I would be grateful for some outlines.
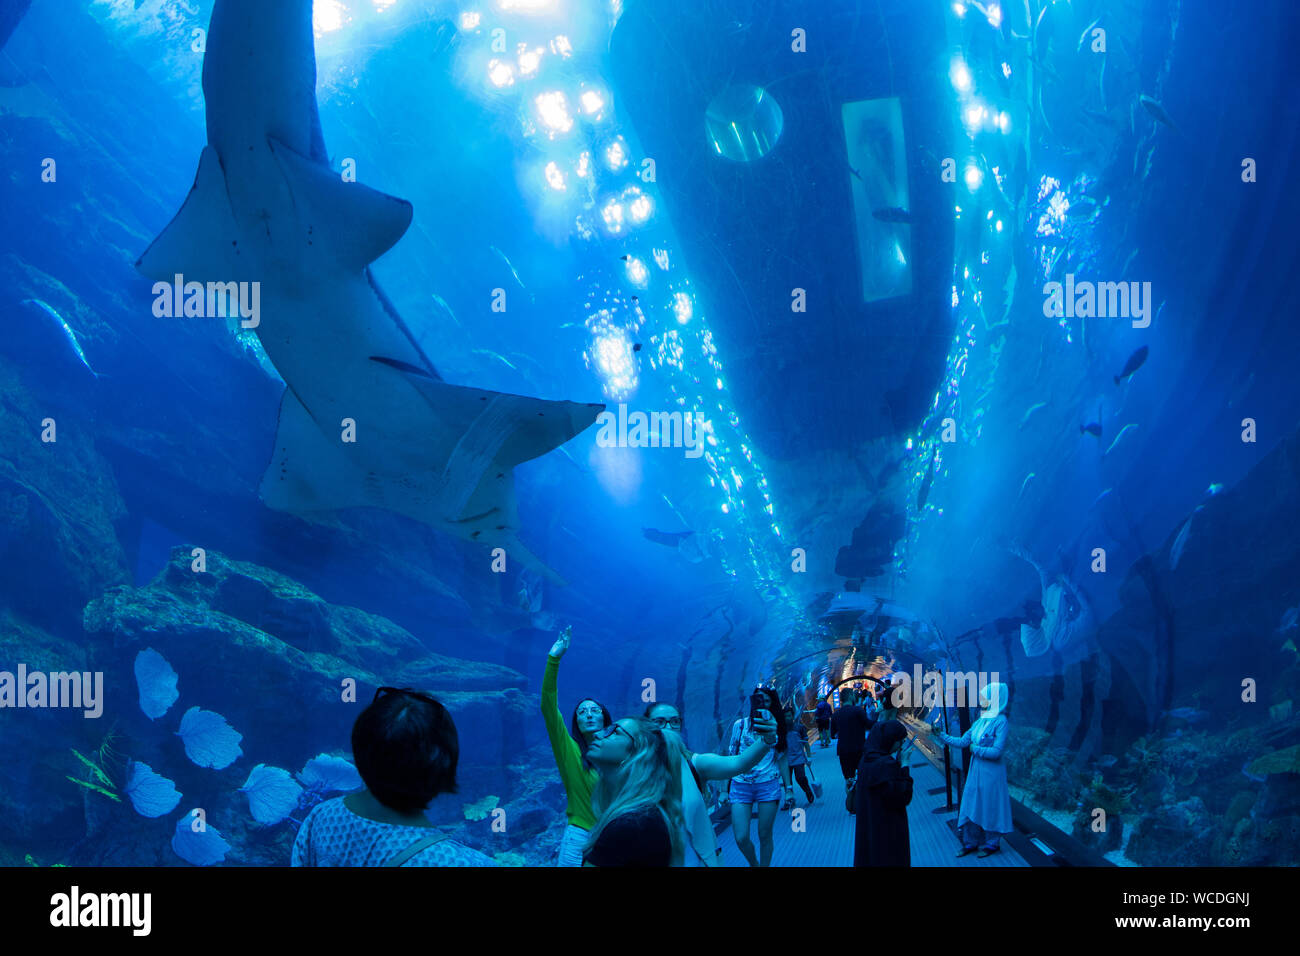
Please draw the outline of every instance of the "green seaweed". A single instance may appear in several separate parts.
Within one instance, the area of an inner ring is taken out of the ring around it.
[[[72,752],[79,760],[89,768],[94,777],[100,781],[105,787],[114,787],[113,782],[102,768],[98,762],[92,760],[73,748]]]
[[[117,802],[121,802],[120,798],[117,794],[98,785],[87,781],[81,780],[70,775],[65,775],[69,780],[92,791],[97,792]]]
[[[1116,816],[1131,808],[1134,788],[1114,788],[1104,782],[1102,775],[1099,773],[1094,775],[1084,799],[1085,805],[1090,805],[1104,809],[1108,815]]]

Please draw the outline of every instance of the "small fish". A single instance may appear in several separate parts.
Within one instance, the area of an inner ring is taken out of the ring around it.
[[[642,348],[642,343],[638,342],[633,344],[633,352],[639,352]]]
[[[36,299],[23,299],[22,304],[32,306],[40,310],[52,324],[56,327],[80,362],[91,375],[98,379],[98,375],[90,365],[86,356],[75,334],[69,325],[58,312],[42,300]]]
[[[676,548],[680,546],[683,541],[693,535],[695,531],[673,532],[664,532],[655,528],[642,527],[642,534],[648,540],[669,547]]]
[[[1086,44],[1091,40],[1092,31],[1096,28],[1100,21],[1101,17],[1099,16],[1090,23],[1083,31],[1080,36],[1076,52],[1081,52]]]
[[[1104,457],[1114,450],[1121,440],[1129,431],[1138,428],[1136,424],[1131,423],[1124,426],[1116,436],[1102,457]]]
[[[1138,99],[1152,117],[1158,122],[1163,124],[1177,132],[1178,128],[1173,122],[1162,105],[1154,99],[1142,93]]]
[[[626,254],[625,254],[621,256],[620,255],[620,259],[625,262],[630,260],[630,256]]]
[[[1108,488],[1104,490],[1094,499],[1093,506],[1095,506],[1101,502],[1113,492],[1113,488]]]
[[[1084,115],[1099,122],[1112,127],[1118,128],[1121,124],[1108,114],[1108,113],[1088,108],[1081,110]]]
[[[1205,493],[1208,496],[1215,496],[1219,494],[1223,491],[1225,486],[1221,483],[1211,483]]]
[[[1029,483],[1037,474],[1033,472],[1028,473],[1023,481],[1017,500],[1019,501],[1024,494]]]
[[[1099,439],[1101,438],[1103,431],[1101,424],[1095,423],[1090,423],[1086,425],[1081,425],[1079,430],[1081,435],[1085,433],[1090,434]]]
[[[526,287],[522,281],[516,269],[506,255],[498,248],[494,245],[490,245],[490,250],[499,257],[509,270],[519,287],[526,291]]]
[[[1040,56],[1049,50],[1054,31],[1054,20],[1046,17],[1051,4],[1044,4],[1039,14],[1033,29],[1033,48],[1036,54]]]
[[[1194,513],[1184,523],[1171,548],[1170,557],[1170,564],[1171,570],[1176,569],[1180,561],[1189,538],[1194,518]]]
[[[1116,756],[1109,754],[1103,754],[1097,761],[1097,765],[1102,768],[1108,768],[1118,763],[1118,759]]]
[[[1114,381],[1117,386],[1124,380],[1128,378],[1138,370],[1144,363],[1148,356],[1149,350],[1147,346],[1142,346],[1132,353],[1125,364],[1123,369],[1120,374],[1114,377]]]
[[[1020,421],[1020,428],[1023,428],[1027,423],[1032,415],[1039,409],[1046,407],[1047,403],[1045,402],[1039,402],[1030,406],[1023,415]]]
[[[473,349],[471,353],[495,359],[499,361],[509,368],[515,371],[520,371],[516,365],[501,355],[490,350],[482,349]]]
[[[1209,713],[1205,711],[1190,707],[1182,707],[1170,710],[1164,712],[1163,716],[1186,722],[1193,723],[1201,722],[1209,717]]]
[[[437,294],[431,294],[431,298],[436,306],[454,322],[459,326],[461,325],[454,312],[445,300]]]
[[[1283,634],[1297,627],[1298,620],[1300,620],[1300,605],[1286,610],[1282,616],[1279,626],[1276,633]]]
[[[910,224],[913,220],[910,212],[900,207],[889,207],[873,211],[873,218],[883,222],[894,223],[905,223]]]
[[[1048,408],[1048,402],[1036,402],[1025,410],[1021,418],[1021,428],[1024,428],[1031,416],[1040,408]]]

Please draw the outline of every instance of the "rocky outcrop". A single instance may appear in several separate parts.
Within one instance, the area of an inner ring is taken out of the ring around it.
[[[79,609],[109,586],[129,579],[126,557],[117,540],[115,525],[126,513],[112,470],[96,447],[94,430],[84,411],[29,393],[17,366],[0,360],[0,545],[0,566],[6,570],[3,590],[8,608],[35,624],[60,632],[79,632]],[[55,441],[42,441],[43,432]]]
[[[114,727],[113,753],[144,762],[174,781],[184,798],[175,812],[157,821],[136,816],[129,804],[63,787],[84,804],[87,836],[73,849],[70,862],[86,864],[177,864],[168,844],[178,815],[198,805],[232,846],[228,864],[284,864],[292,838],[292,824],[260,827],[250,817],[246,798],[237,792],[254,765],[262,763],[295,771],[321,751],[348,754],[351,725],[379,685],[413,686],[434,694],[454,715],[460,740],[459,793],[435,800],[433,819],[463,828],[465,841],[496,852],[536,853],[522,844],[535,840],[562,818],[563,801],[548,753],[520,750],[521,727],[536,716],[537,699],[525,693],[524,676],[504,667],[431,654],[408,632],[377,615],[331,604],[279,573],[208,551],[205,570],[195,570],[190,552],[178,548],[164,571],[147,587],[114,586],[85,608],[84,621],[89,640],[86,667],[105,673],[104,727]],[[242,756],[224,770],[201,769],[189,761],[175,733],[183,713],[192,705],[221,714],[242,736]],[[140,710],[133,668],[137,654],[147,646],[164,656],[178,674],[179,698],[166,714],[152,721]],[[467,821],[462,808],[489,795],[508,796],[505,832],[494,832],[490,821]],[[40,807],[39,795],[26,794],[25,804]]]
[[[43,862],[58,862],[47,858],[62,852],[82,830],[83,803],[80,789],[65,778],[80,773],[80,766],[70,749],[92,752],[100,745],[103,732],[101,721],[83,718],[82,711],[26,708],[0,711],[4,729],[0,736],[0,764],[4,769],[4,785],[0,787],[0,865],[22,865],[24,854],[32,853]],[[20,662],[32,671],[51,672],[85,671],[87,655],[74,645],[9,613],[0,613],[0,626],[4,655],[0,668],[13,673]]]

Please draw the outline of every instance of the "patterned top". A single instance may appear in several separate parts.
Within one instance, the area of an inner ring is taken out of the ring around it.
[[[309,813],[300,828],[292,848],[291,865],[322,867],[380,867],[417,841],[434,833],[431,829],[378,822],[361,817],[346,807],[342,797],[322,802]],[[402,865],[406,867],[476,867],[497,866],[496,862],[484,854],[452,840],[444,840],[423,850]]]
[[[748,784],[759,784],[782,778],[774,749],[768,751],[758,763],[748,772],[735,775],[732,779]],[[733,755],[745,752],[761,737],[753,732],[753,728],[749,718],[743,718],[735,721],[732,729],[729,750]]]

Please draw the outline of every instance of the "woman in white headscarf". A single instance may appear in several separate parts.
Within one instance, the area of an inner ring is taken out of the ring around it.
[[[961,801],[957,830],[964,844],[956,856],[961,857],[978,849],[981,859],[1000,850],[1000,834],[1013,832],[1011,807],[1003,752],[1007,741],[1008,721],[1004,713],[1008,700],[1008,689],[1005,684],[997,683],[986,686],[980,693],[981,715],[961,738],[953,737],[933,727],[934,736],[946,745],[958,748],[969,747],[973,757]]]

